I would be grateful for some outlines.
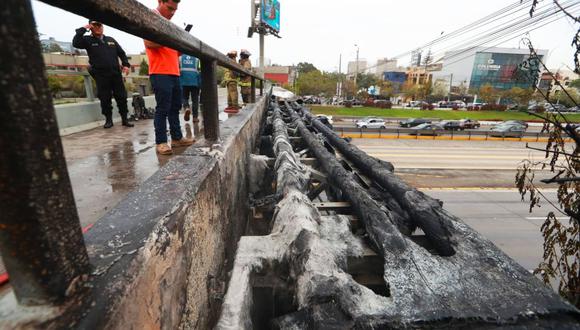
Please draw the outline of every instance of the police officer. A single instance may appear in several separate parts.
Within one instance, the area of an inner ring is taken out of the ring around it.
[[[244,105],[250,103],[251,85],[251,76],[246,75],[242,74],[240,78],[240,83],[239,83],[244,104]],[[252,67],[251,62],[249,58],[251,54],[248,50],[242,49],[240,53],[240,57],[239,64],[245,68],[246,70],[250,71]]]
[[[122,125],[128,127],[134,127],[127,119],[128,108],[127,107],[127,94],[121,73],[121,68],[119,64],[119,59],[121,59],[123,73],[128,74],[130,66],[126,54],[116,40],[103,34],[104,29],[102,23],[94,20],[89,20],[89,24],[76,30],[76,34],[73,39],[73,47],[80,49],[86,49],[89,57],[89,61],[90,65],[89,72],[96,82],[98,95],[100,101],[102,113],[106,119],[104,128],[110,128],[113,126],[112,115],[112,95],[115,98],[122,121]],[[91,35],[85,36],[84,34],[90,29]]]

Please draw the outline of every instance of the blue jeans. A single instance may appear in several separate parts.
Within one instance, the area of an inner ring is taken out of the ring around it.
[[[182,104],[182,94],[179,76],[154,74],[149,77],[155,94],[155,99],[157,104],[154,121],[156,144],[167,143],[167,121],[169,121],[170,132],[172,140],[179,140],[183,137],[180,126],[179,114]]]

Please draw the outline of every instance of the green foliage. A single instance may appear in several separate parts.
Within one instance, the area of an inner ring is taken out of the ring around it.
[[[395,89],[392,82],[388,81],[384,81],[380,83],[380,96],[382,96],[384,98],[389,98],[394,96],[394,91]]]
[[[580,95],[576,89],[572,88],[569,88],[564,90],[568,93],[566,93],[563,91],[557,91],[550,96],[550,101],[554,103],[558,103],[563,105],[567,107],[571,107],[575,106],[580,103]]]
[[[296,67],[296,69],[299,74],[308,73],[314,71],[318,71],[318,70],[313,64],[306,62],[300,62]]]
[[[316,70],[301,74],[300,74],[297,80],[296,85],[296,91],[301,95],[320,95],[331,96],[335,94],[336,89],[336,85],[338,81],[336,75],[325,73]]]
[[[580,79],[576,79],[576,80],[571,81],[569,85],[571,87],[575,88],[580,89]]]
[[[141,64],[140,62],[139,75],[142,76],[147,76],[149,73],[149,66],[145,59],[142,59]]]
[[[43,52],[48,53],[59,53],[63,52],[63,50],[58,44],[54,43],[49,43],[51,44],[44,44],[43,47]]]
[[[56,98],[62,89],[62,84],[60,80],[57,77],[53,76],[48,76],[48,84],[50,91],[54,98]]]
[[[442,98],[448,95],[448,91],[447,81],[443,79],[439,79],[434,82],[431,94],[439,98]]]
[[[372,86],[377,86],[379,82],[378,78],[375,75],[366,73],[359,73],[357,77],[357,87],[360,89],[365,89],[365,90]]]
[[[526,106],[528,105],[530,100],[532,100],[533,96],[533,90],[531,89],[526,89],[518,87],[514,87],[509,90],[503,92],[502,96],[522,106]]]
[[[481,86],[478,91],[478,95],[481,100],[486,103],[495,103],[500,95],[500,93],[490,84],[486,84],[482,86]]]

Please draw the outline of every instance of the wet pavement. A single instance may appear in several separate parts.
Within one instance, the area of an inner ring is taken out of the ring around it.
[[[157,155],[155,148],[155,138],[153,120],[142,120],[134,122],[135,128],[122,127],[120,123],[109,129],[97,128],[61,137],[70,178],[81,225],[84,231],[89,230],[92,225],[120,202],[127,194],[135,189],[171,159],[172,156]],[[200,110],[199,124],[185,123],[180,113],[181,127],[184,136],[198,138],[203,136],[202,114]],[[219,89],[219,109],[225,109],[227,100],[225,89]],[[0,285],[3,281],[1,277],[5,272],[4,266],[0,259]],[[221,111],[220,116],[220,122],[226,121],[229,116]],[[174,149],[174,155],[180,155],[186,148]]]

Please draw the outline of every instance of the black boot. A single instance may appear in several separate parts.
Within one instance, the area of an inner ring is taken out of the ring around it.
[[[112,116],[106,116],[106,121],[103,127],[106,129],[113,127],[113,125]]]
[[[134,124],[132,124],[128,121],[127,114],[121,114],[122,122],[122,126],[129,127],[134,127]]]

